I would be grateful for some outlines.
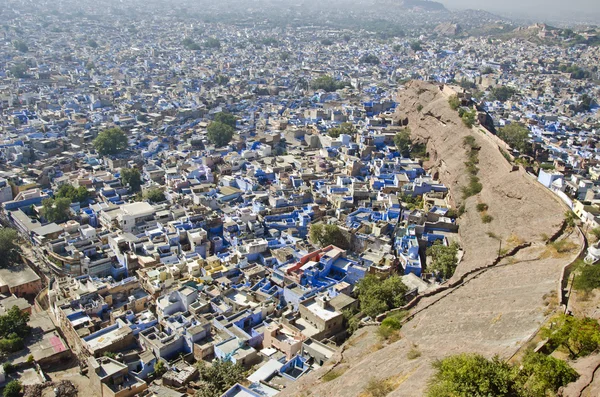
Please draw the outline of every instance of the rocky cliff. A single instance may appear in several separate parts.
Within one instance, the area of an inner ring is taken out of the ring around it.
[[[422,82],[413,82],[398,94],[398,117],[407,118],[414,137],[426,142],[431,160],[426,164],[450,189],[452,197],[457,206],[464,204],[466,211],[460,220],[460,235],[465,254],[454,278],[469,273],[463,284],[421,301],[412,311],[416,315],[402,327],[402,339],[390,344],[382,343],[376,335],[374,326],[363,328],[356,332],[335,357],[321,369],[300,380],[283,392],[282,396],[364,396],[370,381],[385,382],[394,390],[388,396],[422,396],[433,372],[431,364],[434,360],[461,352],[477,352],[488,356],[499,355],[507,359],[534,334],[556,304],[558,284],[563,266],[577,256],[580,242],[576,234],[564,236],[573,249],[560,255],[550,249],[544,242],[547,237],[559,232],[565,210],[555,198],[532,178],[520,171],[513,171],[494,142],[480,131],[467,129],[447,103],[448,97],[435,85]],[[480,194],[464,200],[461,191],[469,179],[466,169],[467,151],[463,144],[464,137],[473,135],[479,147],[479,175],[483,188]],[[493,263],[497,255],[500,239],[504,247],[529,245],[490,269],[471,272],[479,267]],[[480,201],[488,204],[492,222],[484,224],[475,208]],[[418,104],[424,107],[419,113],[416,109]]]

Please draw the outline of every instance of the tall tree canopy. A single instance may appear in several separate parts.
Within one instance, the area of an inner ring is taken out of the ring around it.
[[[231,126],[218,121],[214,121],[210,123],[207,129],[207,134],[208,140],[212,143],[217,147],[222,147],[228,144],[231,140],[233,136],[234,132],[234,128]]]
[[[434,272],[438,274],[445,279],[449,278],[453,275],[458,263],[458,259],[457,255],[459,247],[457,243],[452,243],[451,245],[447,246],[440,244],[435,244],[427,249],[427,255],[432,257],[432,262],[428,268],[429,271]]]
[[[521,364],[510,365],[496,357],[490,360],[478,354],[469,354],[465,353],[448,357],[438,361],[432,364],[436,372],[431,380],[427,392],[427,397],[467,397],[480,396],[509,397],[545,397],[554,394],[560,387],[572,382],[578,378],[578,374],[565,362],[549,356],[529,351],[525,355]]]
[[[60,186],[55,195],[56,198],[67,198],[71,200],[71,202],[76,202],[80,203],[86,201],[89,197],[89,193],[87,189],[83,186],[76,188],[72,185],[68,184],[65,184]]]
[[[71,199],[64,197],[62,198],[51,199],[51,198],[43,200],[42,204],[43,206],[42,211],[42,215],[50,222],[59,222],[67,220],[69,217]]]
[[[100,132],[96,138],[93,142],[94,147],[100,155],[106,155],[115,154],[127,148],[128,143],[127,138],[120,128],[111,128],[104,131]]]
[[[245,371],[243,366],[239,363],[234,364],[230,361],[216,360],[209,366],[203,363],[198,364],[200,383],[200,387],[196,397],[219,397],[225,392],[237,383],[243,381],[245,377]]]
[[[325,247],[330,245],[334,245],[340,248],[346,249],[348,246],[348,242],[341,229],[337,225],[331,224],[327,224],[325,225],[319,223],[311,225],[309,233],[309,237],[311,242],[320,246],[321,247]]]
[[[225,112],[220,112],[214,115],[214,121],[222,123],[230,126],[233,128],[237,127],[236,126],[236,118],[233,114]]]
[[[140,191],[142,183],[141,172],[136,168],[122,168],[120,172],[121,178],[123,185],[129,185],[132,191],[132,192],[136,192]]]
[[[368,275],[357,283],[358,297],[361,311],[368,316],[374,317],[389,310],[402,306],[405,302],[405,295],[408,289],[399,276],[395,275],[382,280],[373,275]]]
[[[18,261],[19,257],[19,248],[17,244],[18,234],[14,229],[6,228],[2,228],[0,231],[0,252],[2,253],[0,256],[0,267],[5,268],[13,264]]]

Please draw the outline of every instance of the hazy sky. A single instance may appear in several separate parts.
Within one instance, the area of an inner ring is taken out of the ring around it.
[[[481,9],[493,12],[511,13],[516,15],[521,13],[531,18],[538,16],[542,18],[566,16],[577,16],[588,17],[600,15],[600,0],[438,0],[450,9],[465,8]]]

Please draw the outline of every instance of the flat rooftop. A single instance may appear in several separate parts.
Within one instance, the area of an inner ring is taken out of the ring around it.
[[[6,268],[0,268],[0,284],[9,286],[9,288],[12,288],[30,283],[35,282],[40,280],[39,276],[28,266],[24,265],[19,265]]]
[[[324,320],[329,320],[341,314],[328,304],[323,308],[320,303],[314,299],[304,304],[307,310],[308,310],[316,316]]]

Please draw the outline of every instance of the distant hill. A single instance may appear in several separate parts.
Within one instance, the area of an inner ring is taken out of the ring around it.
[[[443,4],[435,1],[423,0],[403,0],[402,4],[404,8],[417,8],[422,9],[428,11],[448,11]]]
[[[406,9],[411,9],[429,11],[448,11],[443,4],[435,1],[425,0],[375,0],[375,4],[383,5],[391,7],[400,7]]]

